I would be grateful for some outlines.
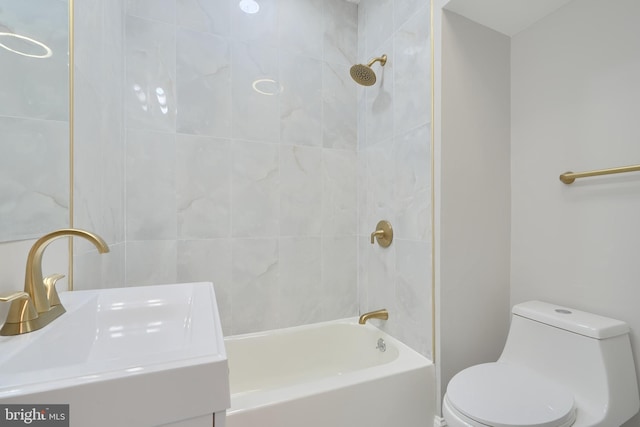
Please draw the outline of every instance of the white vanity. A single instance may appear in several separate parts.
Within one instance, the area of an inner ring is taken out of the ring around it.
[[[164,426],[199,427],[224,426],[225,412],[230,405],[227,359],[214,290],[211,283],[180,284],[69,292],[61,293],[60,298],[67,312],[42,329],[21,335],[0,337],[0,404],[43,405],[68,404],[70,427],[121,427]]]

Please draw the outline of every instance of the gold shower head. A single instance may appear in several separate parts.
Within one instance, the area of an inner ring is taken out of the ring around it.
[[[376,76],[374,72],[371,67],[374,63],[379,61],[383,67],[386,63],[387,59],[387,55],[385,54],[380,57],[375,58],[369,61],[367,65],[362,64],[358,64],[351,67],[350,72],[351,77],[355,82],[364,86],[370,86],[376,83]]]

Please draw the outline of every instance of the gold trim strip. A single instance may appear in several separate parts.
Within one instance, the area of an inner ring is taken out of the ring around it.
[[[436,262],[435,257],[436,253],[435,220],[435,158],[435,151],[434,147],[435,143],[435,55],[434,28],[434,0],[430,1],[430,46],[431,50],[430,54],[431,64],[431,125],[430,145],[431,165],[431,260],[432,266],[431,289],[431,337],[432,345],[431,352],[432,362],[436,364]]]
[[[575,173],[570,171],[564,173],[559,176],[560,181],[567,185],[573,183],[576,179],[595,176],[614,174],[640,171],[640,165],[632,165],[620,167],[612,168],[583,172],[579,172]]]
[[[74,77],[75,65],[74,42],[74,0],[68,0],[69,4],[68,16],[69,18],[69,38],[68,43],[69,53],[69,124],[69,228],[74,228],[74,116],[75,112],[74,103]],[[73,254],[74,250],[72,237],[68,237],[68,290],[73,291]]]

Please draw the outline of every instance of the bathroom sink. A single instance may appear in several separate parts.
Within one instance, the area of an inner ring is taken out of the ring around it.
[[[230,406],[227,361],[213,286],[209,283],[181,284],[124,288],[60,293],[60,297],[67,312],[43,329],[23,335],[0,337],[0,404],[70,404],[70,426],[156,426],[208,415],[226,410]]]

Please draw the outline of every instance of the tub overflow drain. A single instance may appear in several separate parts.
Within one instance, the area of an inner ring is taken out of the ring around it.
[[[379,340],[378,338],[376,349],[377,349],[382,352],[385,352],[386,350],[386,346],[385,342],[381,337]]]

